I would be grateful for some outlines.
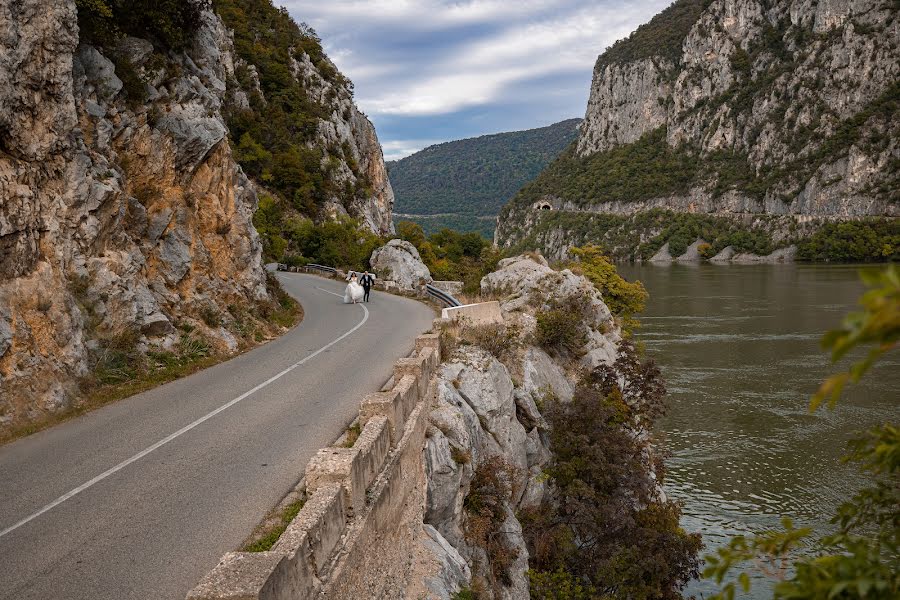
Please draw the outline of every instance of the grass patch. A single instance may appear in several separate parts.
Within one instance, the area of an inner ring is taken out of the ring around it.
[[[344,440],[341,445],[341,447],[348,448],[352,448],[355,443],[359,437],[361,433],[362,427],[358,421],[351,425],[346,431],[346,436]]]
[[[471,456],[471,452],[455,446],[451,446],[450,451],[452,458],[456,464],[465,465],[470,463],[472,458]]]
[[[276,543],[288,526],[299,513],[305,503],[306,498],[301,498],[283,507],[281,511],[277,512],[266,519],[265,523],[260,530],[252,536],[254,541],[250,542],[243,547],[241,551],[250,552],[262,552],[270,550]]]
[[[220,362],[227,357],[220,355],[212,355],[191,362],[177,363],[155,370],[141,377],[98,386],[80,398],[69,409],[56,413],[49,414],[25,424],[13,427],[0,433],[0,445],[32,434],[75,418],[108,404],[145,391],[177,379],[190,375]]]
[[[514,357],[521,346],[520,331],[518,327],[512,325],[498,324],[482,324],[480,325],[462,325],[459,330],[459,339],[461,343],[467,343],[481,347],[503,363],[507,362]]]

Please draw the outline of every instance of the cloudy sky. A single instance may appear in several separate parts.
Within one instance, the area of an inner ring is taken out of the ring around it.
[[[598,53],[670,4],[668,0],[275,0],[287,8],[296,21],[310,23],[319,34],[330,57],[354,83],[356,102],[375,124],[387,159],[399,158],[434,143],[497,132],[527,129],[550,124],[567,118],[584,116],[593,65]]]

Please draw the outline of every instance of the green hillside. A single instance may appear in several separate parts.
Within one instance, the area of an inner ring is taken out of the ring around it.
[[[494,219],[476,217],[494,217],[500,209],[520,188],[534,177],[577,137],[579,119],[570,119],[549,126],[530,130],[489,135],[434,145],[403,159],[387,163],[395,197],[394,212],[403,215],[433,215],[429,218],[399,216],[397,220],[413,220],[420,223],[426,231],[438,229],[448,223],[468,231],[493,231]]]

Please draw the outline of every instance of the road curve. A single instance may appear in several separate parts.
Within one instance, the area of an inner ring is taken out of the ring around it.
[[[335,439],[355,414],[363,394],[377,390],[389,376],[394,361],[412,350],[414,337],[429,328],[434,314],[429,307],[409,299],[373,292],[370,304],[352,306],[341,303],[343,284],[314,276],[280,273],[283,285],[304,306],[305,318],[296,329],[254,350],[196,374],[102,408],[71,421],[0,447],[0,599],[181,599],[226,551],[233,550],[246,538],[261,518],[295,483],[312,453]]]

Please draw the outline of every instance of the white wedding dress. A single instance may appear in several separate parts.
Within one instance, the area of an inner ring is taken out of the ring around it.
[[[364,293],[363,286],[359,285],[357,277],[354,275],[350,280],[346,288],[344,296],[344,303],[357,303],[363,300]]]

